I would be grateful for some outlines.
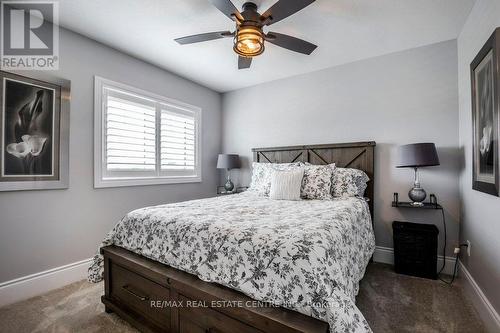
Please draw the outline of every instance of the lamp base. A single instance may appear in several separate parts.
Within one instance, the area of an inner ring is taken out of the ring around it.
[[[424,206],[423,201],[424,201],[426,197],[426,193],[424,189],[419,186],[415,186],[408,192],[408,196],[412,202],[411,204],[414,206]]]
[[[227,179],[226,183],[224,185],[225,190],[228,192],[232,192],[234,188],[234,185],[230,179]]]

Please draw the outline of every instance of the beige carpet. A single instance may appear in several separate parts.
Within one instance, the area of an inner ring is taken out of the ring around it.
[[[464,297],[461,289],[458,285],[448,286],[441,282],[399,275],[393,272],[390,266],[379,264],[370,264],[361,285],[360,293],[357,299],[358,306],[376,333],[403,332],[468,332],[479,333],[484,331],[482,325],[470,304]],[[16,333],[31,332],[86,332],[138,332],[114,314],[104,314],[104,307],[100,302],[100,296],[103,292],[103,284],[91,284],[85,281],[81,281],[41,296],[6,307],[0,308],[0,332]]]
[[[456,281],[450,286],[438,280],[432,280],[413,277],[397,274],[392,270],[392,266],[377,264],[370,264],[360,286],[360,291],[356,302],[358,307],[364,315],[374,332],[416,332],[420,333],[435,332],[480,333],[485,331],[477,313],[463,293],[462,289]]]

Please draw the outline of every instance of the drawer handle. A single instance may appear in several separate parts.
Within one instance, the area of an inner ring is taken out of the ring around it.
[[[142,301],[144,301],[148,300],[148,297],[144,296],[142,296],[136,293],[130,289],[128,285],[124,285],[126,286],[121,287],[130,294],[134,296]]]
[[[220,331],[214,328],[207,328],[205,331],[205,333],[219,333]]]

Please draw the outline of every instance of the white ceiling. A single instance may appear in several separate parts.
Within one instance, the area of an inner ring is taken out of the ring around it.
[[[229,38],[182,46],[177,44],[173,39],[187,35],[220,30],[234,30],[234,24],[206,0],[60,0],[60,24],[65,27],[218,91],[223,92],[372,57],[398,51],[457,38],[475,0],[319,0],[292,16],[271,26],[269,30],[289,34],[309,41],[319,46],[312,55],[308,56],[292,52],[267,43],[265,53],[254,59],[250,70],[237,70],[237,56],[232,50],[232,40]],[[261,14],[277,0],[255,0]],[[236,7],[240,9],[245,0],[232,0]]]

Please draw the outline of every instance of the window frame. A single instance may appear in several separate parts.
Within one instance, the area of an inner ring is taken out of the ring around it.
[[[198,107],[153,93],[125,84],[117,82],[97,76],[94,79],[94,188],[173,184],[202,182],[202,149],[201,145],[202,109]],[[155,105],[156,117],[155,125],[156,131],[156,139],[155,152],[156,158],[155,171],[148,175],[140,171],[120,171],[108,172],[106,168],[106,151],[104,146],[106,143],[105,102],[106,102],[104,90],[105,88],[117,90],[119,92],[134,95],[140,98],[152,101]],[[161,155],[161,147],[160,143],[161,133],[161,113],[162,107],[169,109],[178,109],[186,113],[193,113],[195,120],[195,163],[194,174],[188,175],[183,175],[175,171],[162,170],[160,161]]]

